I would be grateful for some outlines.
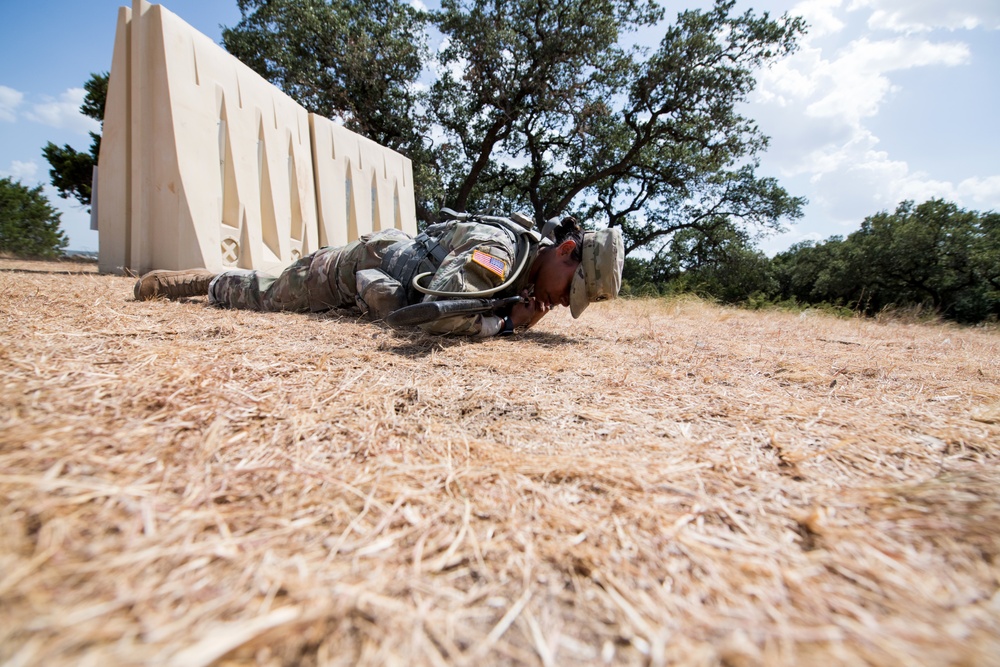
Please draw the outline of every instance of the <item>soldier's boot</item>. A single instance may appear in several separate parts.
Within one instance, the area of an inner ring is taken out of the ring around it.
[[[180,270],[179,271],[161,270],[149,272],[137,280],[134,287],[134,293],[135,299],[140,301],[163,297],[171,299],[208,295],[210,282],[217,275],[205,269]]]

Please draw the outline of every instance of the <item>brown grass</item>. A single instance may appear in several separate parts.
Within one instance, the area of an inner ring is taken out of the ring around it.
[[[694,301],[621,301],[594,307],[578,322],[562,311],[519,339],[475,342],[401,333],[351,318],[220,311],[199,301],[133,303],[130,280],[49,264],[2,262],[0,270],[0,661],[13,665],[602,665],[1000,665],[1000,355],[996,331],[729,310]]]

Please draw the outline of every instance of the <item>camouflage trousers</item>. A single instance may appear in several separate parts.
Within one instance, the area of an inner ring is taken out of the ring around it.
[[[240,269],[227,271],[215,277],[209,288],[209,302],[222,307],[263,311],[321,312],[334,308],[354,307],[357,294],[356,274],[360,271],[379,268],[386,249],[399,242],[410,240],[410,235],[395,229],[389,229],[366,235],[346,246],[322,248],[290,265],[277,277],[255,270]]]

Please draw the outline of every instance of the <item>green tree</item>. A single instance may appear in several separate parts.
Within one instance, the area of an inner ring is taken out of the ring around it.
[[[737,304],[771,300],[780,293],[778,267],[753,245],[753,240],[746,231],[727,221],[718,221],[704,229],[690,227],[678,231],[651,258],[626,257],[623,278],[629,290],[622,289],[628,295],[648,296],[664,293],[695,293],[703,297],[716,299],[725,303]]]
[[[1000,302],[1000,213],[991,212],[980,216],[977,232],[973,237],[969,258],[972,270],[979,279],[983,294],[982,298],[993,304],[993,315],[1000,314],[996,307]]]
[[[720,0],[708,11],[681,12],[653,52],[627,46],[630,33],[662,24],[663,12],[657,5],[636,0],[522,0],[500,3],[483,0],[445,0],[433,20],[449,40],[441,55],[444,73],[432,87],[429,109],[446,136],[436,156],[448,205],[461,209],[526,208],[541,220],[571,208],[583,218],[622,228],[628,251],[651,248],[688,226],[707,230],[726,221],[778,230],[782,219],[799,217],[803,200],[789,196],[774,180],[756,177],[757,158],[768,142],[754,124],[735,110],[755,86],[755,70],[792,51],[804,27],[800,19],[734,14],[732,0]]]
[[[938,200],[931,200],[916,207],[912,201],[902,202],[893,214],[882,212],[866,218],[859,230],[847,238],[857,260],[851,264],[871,298],[870,308],[877,311],[888,306],[925,306],[952,317],[957,294],[972,287],[977,281],[970,262],[970,253],[976,232],[977,214],[961,210],[954,204]]]
[[[428,56],[424,38],[427,15],[398,0],[371,0],[364,2],[344,2],[333,0],[237,0],[242,19],[236,26],[223,28],[222,41],[227,50],[313,113],[342,121],[350,129],[412,158],[415,182],[420,192],[434,192],[436,180],[429,158],[424,137],[430,133],[425,118],[419,111],[421,100],[417,82]]]
[[[634,256],[625,257],[622,275],[622,281],[621,294],[627,296],[658,296],[661,292],[662,281],[656,279],[651,261],[647,259]]]
[[[60,213],[53,208],[43,194],[41,184],[32,189],[8,178],[2,178],[0,182],[0,251],[20,256],[51,258],[58,257],[67,244],[67,240],[60,228]]]
[[[841,237],[834,236],[821,243],[806,241],[794,245],[784,252],[778,254],[771,260],[780,297],[786,299],[793,299],[801,303],[827,304],[856,306],[850,301],[852,297],[862,297],[857,276],[853,274],[850,263],[850,255]]]
[[[757,161],[768,142],[753,122],[737,111],[755,86],[755,72],[792,51],[804,27],[802,19],[734,12],[735,0],[717,0],[712,10],[682,12],[673,25],[663,25],[663,11],[651,0],[442,0],[440,10],[421,14],[400,0],[348,4],[329,0],[238,0],[243,20],[223,32],[226,48],[314,112],[344,120],[347,126],[409,156],[414,162],[418,215],[427,222],[444,205],[464,210],[527,210],[539,221],[566,211],[622,229],[628,251],[661,246],[678,230],[694,227],[707,232],[724,221],[769,232],[801,214],[802,199],[790,196],[776,181],[756,176]],[[429,62],[422,38],[428,22],[444,37],[436,62]],[[664,35],[658,46],[648,49],[632,46],[635,31],[654,29]]]
[[[656,259],[662,267],[661,275],[665,274],[672,283],[671,288],[676,291],[690,291],[728,303],[742,303],[757,295],[768,297],[776,293],[778,288],[770,261],[763,253],[753,247],[752,240],[747,233],[730,222],[721,221],[708,227],[709,232],[693,227],[675,233]]]
[[[859,229],[843,240],[835,236],[823,244],[800,244],[775,257],[774,262],[784,296],[810,303],[825,302],[847,305],[870,314],[892,307],[908,308],[920,306],[961,322],[976,322],[1000,316],[1000,215],[965,210],[950,202],[933,199],[917,206],[911,201],[902,202],[893,213],[884,211],[866,218]]]
[[[52,184],[56,187],[61,197],[68,199],[74,197],[84,206],[91,205],[93,168],[97,165],[101,138],[99,133],[90,132],[92,142],[89,152],[79,152],[66,143],[62,148],[49,141],[43,149],[43,154],[50,165],[50,176]],[[84,84],[86,95],[79,111],[103,124],[109,74],[105,73],[92,74],[90,79]]]

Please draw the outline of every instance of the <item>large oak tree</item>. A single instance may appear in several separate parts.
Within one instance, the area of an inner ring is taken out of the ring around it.
[[[775,180],[757,176],[758,160],[768,140],[742,111],[760,69],[791,52],[805,27],[800,18],[735,12],[733,0],[718,0],[708,11],[684,11],[668,24],[659,5],[645,0],[443,0],[437,11],[421,12],[395,0],[360,3],[343,0],[238,0],[243,19],[223,33],[225,47],[314,112],[343,120],[347,126],[409,156],[414,162],[418,213],[426,222],[440,206],[487,211],[528,210],[539,220],[570,211],[591,224],[621,227],[628,251],[659,248],[681,229],[706,232],[731,224],[757,232],[779,229],[783,221],[800,216],[803,200],[789,195]],[[433,59],[426,48],[428,36],[442,39]],[[654,46],[642,47],[650,34],[660,35]]]

